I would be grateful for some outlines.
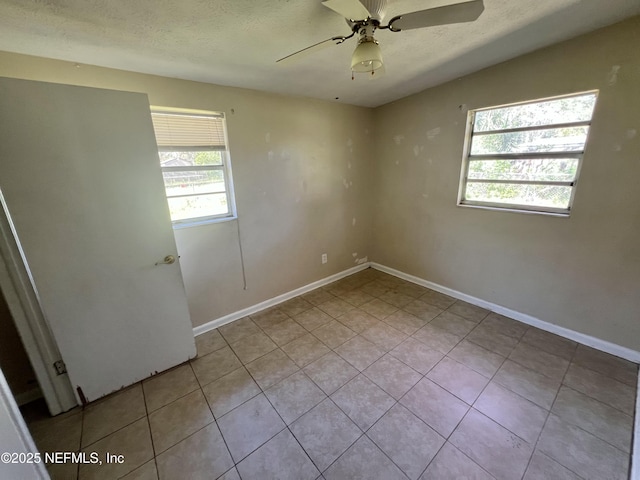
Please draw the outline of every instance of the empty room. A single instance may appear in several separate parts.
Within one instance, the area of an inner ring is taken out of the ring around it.
[[[1,479],[183,479],[640,480],[638,369],[640,361],[640,161],[640,0],[447,0],[163,1],[0,0],[0,471]]]

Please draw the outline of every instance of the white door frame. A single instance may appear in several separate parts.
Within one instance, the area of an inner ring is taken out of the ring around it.
[[[4,296],[33,368],[51,415],[56,415],[74,407],[78,404],[67,374],[58,375],[53,363],[61,360],[61,356],[38,299],[38,295],[16,233],[4,198],[0,188],[0,289]]]

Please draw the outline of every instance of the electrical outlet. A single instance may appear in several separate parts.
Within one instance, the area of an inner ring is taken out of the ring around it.
[[[326,253],[323,253],[321,256],[321,260],[322,264],[326,264],[328,261],[328,257]]]

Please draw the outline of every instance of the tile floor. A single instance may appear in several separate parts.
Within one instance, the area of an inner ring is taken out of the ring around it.
[[[374,270],[369,269],[198,337],[198,358],[80,409],[49,419],[26,415],[40,450],[53,450],[124,453],[126,463],[97,466],[56,465],[49,470],[55,479],[292,479],[419,479],[430,480],[465,479],[624,479],[628,478],[637,374],[636,365]]]

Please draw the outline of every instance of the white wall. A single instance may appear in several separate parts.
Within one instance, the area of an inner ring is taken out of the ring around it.
[[[377,262],[430,281],[561,326],[640,351],[640,203],[638,199],[640,172],[640,57],[637,50],[640,28],[640,16],[618,24],[504,63],[376,109],[377,153],[376,191],[380,192],[375,208],[373,258]],[[456,207],[467,110],[594,89],[600,90],[571,216],[566,218]]]

